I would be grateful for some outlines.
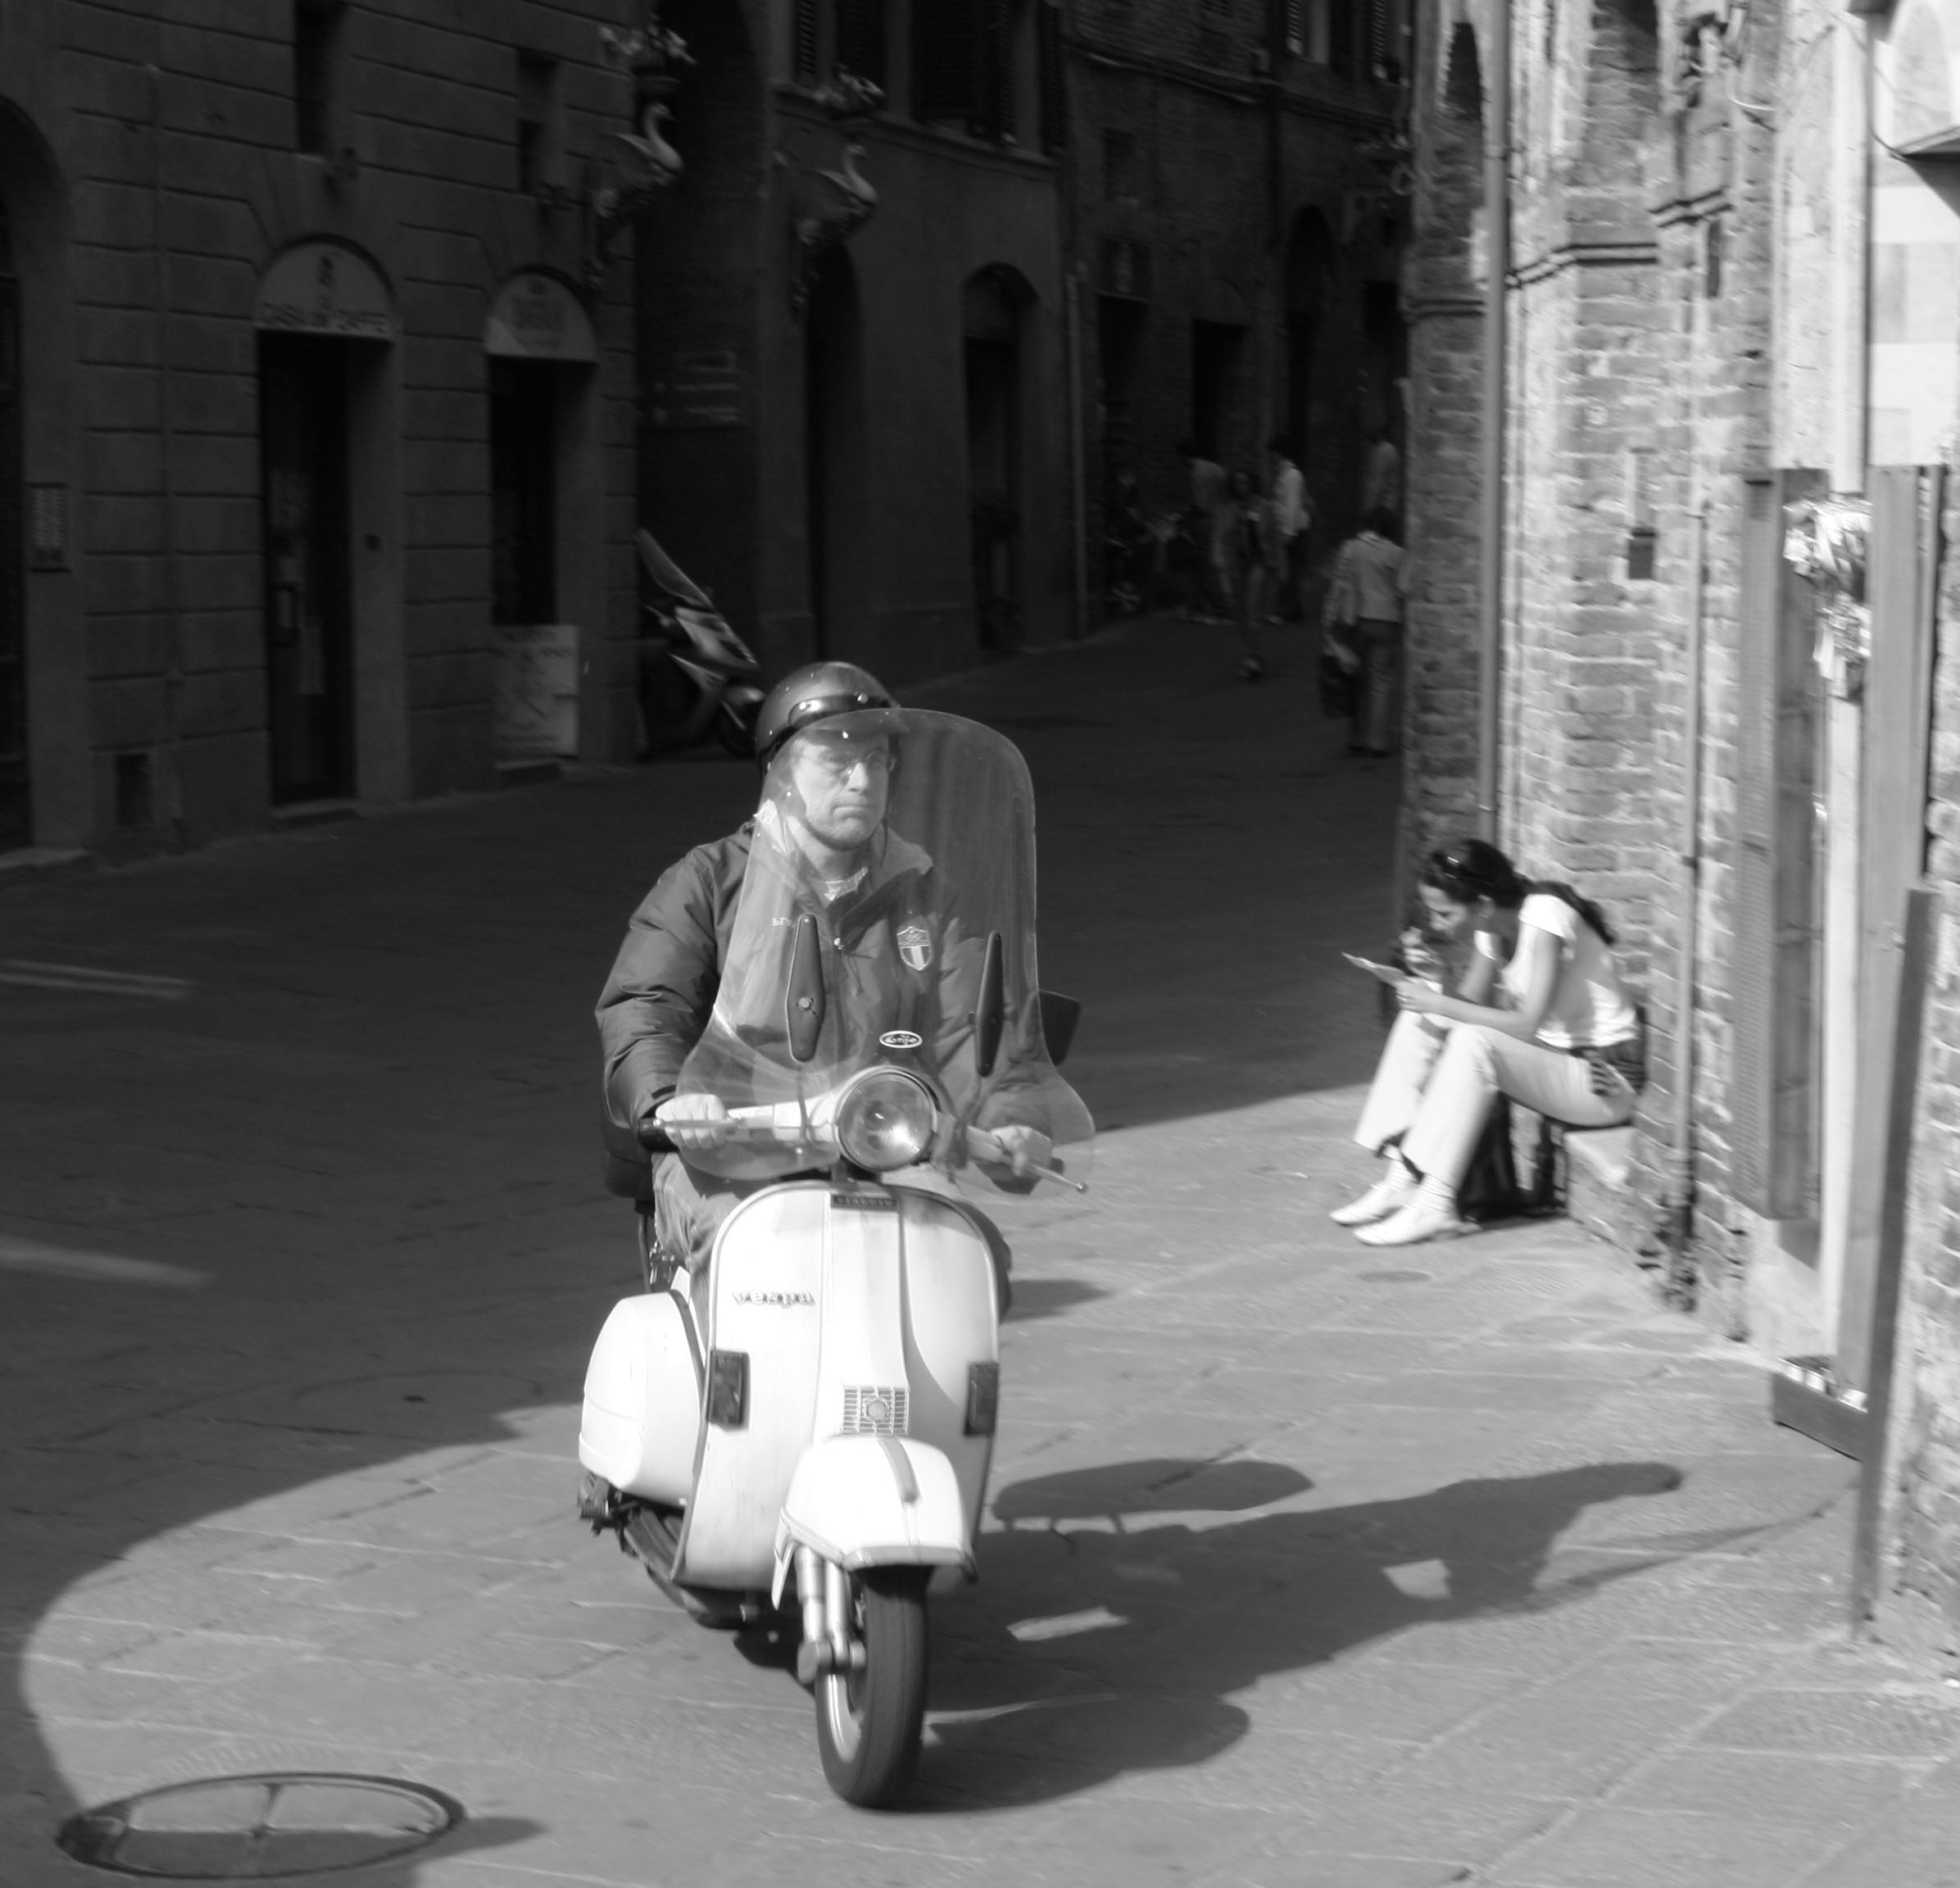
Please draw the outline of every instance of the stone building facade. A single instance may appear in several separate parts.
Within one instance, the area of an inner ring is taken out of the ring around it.
[[[583,179],[601,139],[630,125],[631,86],[602,59],[598,27],[619,23],[612,0],[282,1],[13,0],[0,10],[0,313],[7,379],[0,391],[0,511],[11,525],[0,583],[0,850],[191,844],[324,806],[374,805],[491,783],[500,757],[628,757],[633,747],[630,274],[594,267]]]
[[[1944,0],[1849,12],[1810,0],[1772,7],[1551,0],[1440,0],[1418,16],[1409,497],[1415,577],[1406,841],[1413,851],[1463,828],[1487,830],[1533,871],[1573,879],[1613,910],[1648,1012],[1653,1078],[1620,1151],[1574,1162],[1619,1187],[1601,1220],[1717,1328],[1813,1372],[1777,1408],[1867,1455],[1875,1477],[1872,1596],[1885,1618],[1960,1639],[1960,1197],[1951,1191],[1960,1128],[1960,656],[1952,463],[1960,429],[1960,222],[1952,179],[1960,151],[1960,11]],[[1486,447],[1481,401],[1496,371],[1504,424],[1494,610],[1481,609],[1492,536],[1468,500]],[[1504,255],[1503,350],[1486,348],[1490,256]],[[1494,752],[1480,739],[1486,637],[1498,680]],[[1494,199],[1483,160],[1490,138],[1509,151]],[[1490,83],[1506,42],[1508,88]]]
[[[1061,136],[1047,7],[928,0],[666,0],[662,22],[685,39],[693,63],[674,96],[669,135],[687,167],[642,222],[639,478],[645,520],[682,565],[709,585],[774,672],[819,654],[864,661],[891,684],[970,665],[988,649],[1055,641],[1074,629],[1063,263],[1055,151]]]
[[[1164,0],[1068,0],[1067,234],[1076,283],[1087,542],[1101,542],[1104,511],[1121,481],[1133,478],[1146,511],[1161,513],[1186,502],[1188,481],[1174,448],[1185,438],[1226,465],[1263,479],[1265,447],[1277,433],[1296,441],[1325,547],[1356,527],[1368,438],[1384,428],[1399,442],[1406,358],[1399,276],[1409,220],[1404,83],[1409,52],[1406,12],[1395,0],[1208,0],[1196,8]]]

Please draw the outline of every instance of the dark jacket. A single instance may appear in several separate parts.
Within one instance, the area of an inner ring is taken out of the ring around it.
[[[887,1031],[909,1030],[922,1040],[925,1065],[960,1089],[971,1082],[972,1012],[980,942],[968,937],[951,892],[919,848],[888,831],[860,886],[833,900],[800,881],[801,861],[788,854],[764,862],[783,873],[784,901],[813,915],[838,987],[818,1046],[818,1060],[835,1065],[876,1057],[875,1039]],[[647,1167],[632,1127],[674,1088],[683,1064],[706,1028],[719,990],[757,827],[752,819],[734,835],[694,849],[660,878],[634,914],[597,1007],[602,1042],[608,1154],[632,1165],[637,1185]],[[738,1041],[755,1054],[755,1069],[784,1068],[781,1001],[770,991],[755,1014],[733,1019]],[[773,1092],[743,1094],[729,1088],[725,1101],[776,1098]],[[628,1178],[609,1164],[607,1184],[626,1191]]]
[[[600,999],[597,1014],[604,1053],[604,1084],[608,1114],[615,1123],[629,1128],[674,1088],[681,1066],[706,1028],[719,986],[720,974],[748,861],[752,822],[736,833],[692,849],[661,875],[635,911]]]

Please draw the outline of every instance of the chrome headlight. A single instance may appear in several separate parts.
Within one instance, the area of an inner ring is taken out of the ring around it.
[[[923,1159],[932,1142],[935,1110],[930,1090],[914,1076],[897,1069],[881,1069],[865,1072],[852,1082],[837,1103],[833,1123],[839,1150],[848,1161],[871,1173],[889,1172]]]

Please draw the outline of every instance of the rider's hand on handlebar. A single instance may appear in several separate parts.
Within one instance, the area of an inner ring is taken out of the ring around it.
[[[665,1128],[675,1147],[683,1152],[718,1146],[728,1139],[735,1128],[719,1096],[710,1094],[694,1093],[670,1096],[656,1108],[653,1118]]]
[[[1052,1164],[1053,1148],[1050,1137],[1037,1129],[1023,1124],[1009,1124],[990,1130],[1016,1178],[1031,1178]]]

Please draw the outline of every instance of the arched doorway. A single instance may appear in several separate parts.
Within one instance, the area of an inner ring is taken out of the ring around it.
[[[1193,305],[1191,326],[1191,437],[1204,456],[1224,462],[1254,457],[1243,386],[1245,348],[1251,323],[1250,307],[1236,285],[1214,277],[1201,284]]]
[[[1024,618],[1024,576],[1022,541],[1025,488],[1023,339],[1025,319],[1035,297],[1025,279],[1009,267],[991,265],[969,278],[963,295],[963,347],[973,600],[978,640],[982,649],[1005,650],[1018,645]]]
[[[269,752],[271,799],[275,806],[352,797],[357,788],[355,536],[356,492],[370,504],[379,496],[356,468],[370,453],[355,416],[373,408],[376,356],[396,335],[391,296],[371,263],[337,243],[311,241],[297,243],[275,258],[262,279],[253,310],[258,338]]]
[[[846,252],[841,247],[828,252],[819,268],[805,315],[805,452],[809,602],[815,656],[842,654],[862,641],[869,615],[867,559],[871,541],[866,521],[866,440],[861,315],[855,272]]]
[[[597,441],[592,408],[598,355],[595,330],[583,302],[567,284],[541,270],[526,269],[508,276],[493,297],[484,334],[489,409],[492,619],[497,658],[495,755],[505,766],[578,756],[588,734],[581,722],[582,640],[596,635],[603,624],[603,603],[596,576],[602,559],[597,477],[588,463]]]
[[[26,846],[32,839],[32,815],[27,728],[27,629],[23,548],[25,536],[21,409],[23,382],[20,285],[6,203],[0,199],[0,851]]]

